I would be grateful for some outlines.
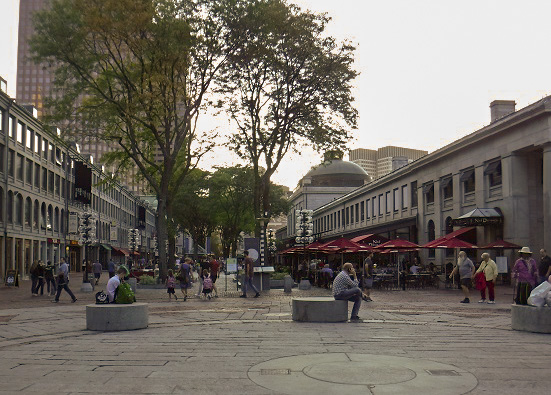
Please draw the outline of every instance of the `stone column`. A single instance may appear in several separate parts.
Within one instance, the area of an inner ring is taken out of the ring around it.
[[[551,142],[543,146],[543,220],[543,233],[544,247],[548,253],[551,251]]]

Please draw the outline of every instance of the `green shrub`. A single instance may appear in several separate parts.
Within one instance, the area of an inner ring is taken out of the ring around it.
[[[271,273],[270,278],[276,280],[283,280],[287,273],[283,272],[273,272],[275,273]]]
[[[147,275],[143,275],[139,277],[139,283],[142,285],[152,285],[156,284],[156,280],[154,277]]]

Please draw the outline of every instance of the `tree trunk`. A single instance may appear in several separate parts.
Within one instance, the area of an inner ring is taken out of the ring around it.
[[[159,256],[159,275],[164,283],[167,273],[167,258],[166,243],[168,234],[167,229],[167,225],[166,214],[167,212],[166,201],[163,197],[159,196],[158,199],[158,203],[157,212],[158,216],[157,220],[158,224],[157,228],[157,232]]]

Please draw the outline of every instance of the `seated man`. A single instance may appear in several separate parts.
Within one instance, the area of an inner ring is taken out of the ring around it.
[[[107,294],[109,299],[109,303],[115,303],[117,289],[120,284],[122,279],[127,275],[127,271],[124,267],[120,267],[118,270],[116,275],[109,279],[108,283],[107,284]]]
[[[358,279],[352,263],[347,262],[343,265],[343,269],[335,278],[333,282],[333,295],[336,300],[346,300],[354,302],[350,320],[353,321],[360,321],[358,314],[361,304],[362,296],[362,292],[358,285]],[[352,280],[350,276],[353,276]]]

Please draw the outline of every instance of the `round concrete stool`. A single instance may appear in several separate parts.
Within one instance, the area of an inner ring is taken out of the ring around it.
[[[292,298],[292,318],[294,321],[313,322],[338,322],[347,321],[348,317],[348,301],[344,300],[336,300],[332,297],[308,297],[304,298]]]
[[[522,331],[542,333],[551,333],[551,307],[546,306],[538,307],[526,305],[511,305],[511,311],[512,329]]]
[[[133,303],[131,304],[92,304],[86,306],[86,322],[88,330],[103,331],[118,331],[143,329],[148,327],[148,304],[144,303]]]

